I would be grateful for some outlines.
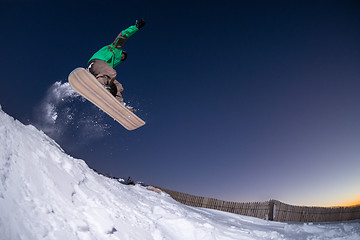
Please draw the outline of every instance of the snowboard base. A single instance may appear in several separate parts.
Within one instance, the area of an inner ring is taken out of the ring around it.
[[[133,130],[145,125],[145,122],[128,109],[121,103],[115,99],[109,91],[105,89],[92,74],[83,68],[77,68],[71,72],[68,78],[71,87],[82,96],[102,110],[128,130]]]

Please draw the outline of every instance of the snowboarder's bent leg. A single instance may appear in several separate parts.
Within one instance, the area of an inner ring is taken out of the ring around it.
[[[114,80],[115,80],[117,74],[115,70],[108,64],[104,61],[97,59],[93,59],[95,60],[90,61],[88,67],[89,71],[93,74],[100,83],[104,85],[110,85],[110,83]]]
[[[117,91],[115,95],[114,95],[116,99],[120,102],[123,102],[123,99],[122,94],[124,89],[123,88],[121,83],[120,83],[116,80],[114,80],[113,83],[116,87]]]
[[[122,94],[124,89],[123,88],[121,84],[115,79],[117,75],[116,71],[108,64],[104,61],[97,59],[93,59],[95,60],[90,61],[88,67],[89,70],[96,78],[102,85],[108,86],[111,88],[111,92],[114,96],[119,102],[123,102]]]

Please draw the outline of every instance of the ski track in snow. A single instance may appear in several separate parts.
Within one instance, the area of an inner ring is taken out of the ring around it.
[[[56,142],[31,125],[25,126],[0,110],[0,240],[25,239],[85,239],[153,239],[157,240],[168,239],[195,239],[219,239],[223,240],[242,239],[345,239],[356,240],[360,239],[360,221],[340,223],[305,224],[270,222],[256,218],[241,216],[214,210],[190,207],[180,204],[164,193],[160,194],[150,191],[139,185],[131,186],[121,184],[116,180],[107,178],[96,173],[88,167],[83,160],[76,159],[66,154]]]

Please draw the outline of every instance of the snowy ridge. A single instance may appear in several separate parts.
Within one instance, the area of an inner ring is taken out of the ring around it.
[[[252,239],[360,239],[360,221],[334,224],[292,224],[269,222],[264,220],[211,210],[188,207],[176,202],[165,193],[160,194],[147,190],[143,187],[122,185],[115,180],[99,175],[89,168],[83,160],[76,159],[66,154],[53,140],[31,125],[26,126],[10,117],[2,111],[0,106],[0,240],[26,239],[153,239]]]

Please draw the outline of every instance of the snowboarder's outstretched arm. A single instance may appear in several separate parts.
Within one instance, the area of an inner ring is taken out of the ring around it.
[[[142,19],[140,21],[136,21],[135,25],[129,27],[121,32],[117,37],[112,44],[103,47],[99,50],[92,56],[88,62],[89,63],[94,59],[98,59],[103,61],[107,63],[113,68],[117,66],[120,62],[125,60],[126,58],[126,54],[123,50],[125,43],[130,36],[131,36],[141,28],[145,25],[145,21],[146,20]]]
[[[136,21],[136,24],[129,27],[121,32],[116,38],[112,44],[115,48],[119,49],[123,49],[126,41],[131,36],[141,28],[145,25],[145,21],[143,18],[139,21]]]

